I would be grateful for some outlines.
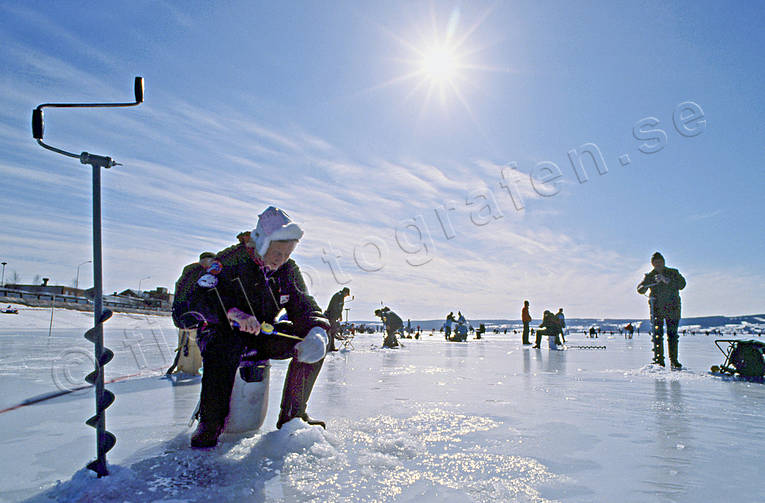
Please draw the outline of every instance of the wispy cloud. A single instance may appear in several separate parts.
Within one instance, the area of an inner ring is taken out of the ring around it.
[[[724,213],[724,210],[720,209],[716,209],[718,210],[714,210],[702,213],[694,214],[688,216],[687,219],[694,222],[706,220],[711,219],[715,217]]]

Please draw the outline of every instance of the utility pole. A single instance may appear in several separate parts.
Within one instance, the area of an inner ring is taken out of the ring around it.
[[[5,268],[7,264],[8,263],[4,261],[0,264],[2,264],[2,281],[1,283],[3,288],[5,285],[4,280],[4,276]]]
[[[78,289],[78,284],[79,270],[80,266],[85,264],[92,263],[92,260],[89,260],[78,264],[77,269],[75,281],[75,286],[74,284],[75,289]]]

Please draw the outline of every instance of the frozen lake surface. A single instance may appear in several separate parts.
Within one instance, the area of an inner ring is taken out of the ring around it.
[[[172,359],[176,335],[169,318],[118,314],[106,324],[106,344],[118,355],[107,367],[107,378],[134,376],[107,386],[118,398],[107,412],[107,428],[117,436],[117,445],[108,455],[113,475],[99,480],[82,468],[95,456],[95,431],[83,423],[94,411],[92,390],[79,391],[0,414],[0,500],[5,501],[317,501],[486,502],[509,501],[765,501],[761,472],[765,442],[765,384],[725,380],[708,374],[709,366],[723,362],[711,335],[681,336],[679,357],[689,370],[674,372],[647,365],[651,358],[649,337],[645,333],[630,340],[618,335],[590,339],[571,333],[569,346],[606,345],[606,349],[535,350],[520,345],[520,336],[487,334],[483,340],[460,343],[445,342],[440,334],[404,341],[405,348],[380,350],[380,334],[356,336],[353,350],[329,354],[309,404],[309,414],[327,421],[328,431],[294,422],[275,430],[286,362],[273,362],[269,413],[262,430],[245,436],[227,436],[211,451],[191,451],[187,423],[199,395],[199,380],[176,384],[159,376]],[[48,335],[49,310],[23,310],[17,318],[0,320],[0,410],[33,396],[78,384],[88,369],[89,343],[81,337],[92,319],[86,314],[57,310],[53,333]]]

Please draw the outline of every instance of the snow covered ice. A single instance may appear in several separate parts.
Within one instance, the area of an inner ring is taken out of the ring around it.
[[[168,317],[117,314],[105,324],[106,345],[117,353],[106,369],[106,379],[133,376],[106,386],[118,397],[107,413],[107,428],[117,436],[117,445],[108,455],[112,475],[98,480],[83,466],[95,457],[95,431],[83,423],[94,410],[92,388],[0,413],[0,501],[268,501],[452,502],[543,501],[601,502],[694,501],[765,500],[760,474],[765,444],[765,385],[723,379],[707,374],[709,367],[723,360],[710,335],[680,336],[680,359],[689,370],[675,372],[650,366],[650,340],[644,333],[630,340],[618,335],[589,339],[572,331],[568,345],[607,345],[606,350],[538,350],[520,346],[520,335],[488,335],[465,343],[444,342],[442,334],[404,341],[405,348],[380,350],[382,335],[359,335],[354,341],[355,350],[329,354],[308,406],[310,415],[327,420],[327,431],[295,421],[275,430],[286,362],[273,361],[269,412],[262,430],[248,435],[225,435],[217,448],[207,451],[190,450],[188,421],[199,394],[199,379],[174,382],[160,377],[172,360],[177,334]],[[20,315],[0,317],[0,410],[32,397],[76,384],[90,369],[86,356],[92,346],[81,336],[93,320],[90,314],[56,309],[52,334],[48,336],[50,310],[20,307]]]

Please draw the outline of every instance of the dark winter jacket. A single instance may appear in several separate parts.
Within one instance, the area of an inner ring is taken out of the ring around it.
[[[562,331],[559,319],[553,314],[548,312],[544,314],[543,320],[541,324],[540,323],[540,328],[546,329],[547,333],[556,335]]]
[[[276,316],[282,308],[286,309],[288,319],[293,323],[295,336],[304,337],[316,325],[328,330],[329,324],[318,305],[308,292],[297,264],[291,259],[278,269],[267,276],[243,243],[220,252],[217,257],[220,271],[216,272],[214,266],[196,282],[190,296],[189,307],[203,317],[207,324],[206,333],[210,336],[231,336],[240,332],[229,324],[226,312],[232,308],[237,308],[248,314],[253,314],[262,323],[274,323]]]
[[[199,262],[195,262],[184,267],[180,276],[175,285],[174,300],[172,307],[172,317],[175,325],[180,328],[188,328],[197,325],[198,321],[194,316],[183,316],[190,312],[190,296],[199,278],[207,272]],[[228,257],[229,262],[232,256],[236,256],[247,255],[246,250],[241,246],[249,240],[250,231],[240,233],[237,237],[240,244],[230,246],[217,254],[216,257]]]
[[[403,326],[403,320],[393,311],[388,310],[383,313],[383,321],[385,325],[386,330],[393,331],[400,330]]]
[[[679,293],[686,285],[686,281],[677,269],[665,267],[662,273],[663,276],[670,280],[668,283],[658,282],[657,277],[658,273],[654,270],[646,273],[643,279],[637,288],[641,294],[650,288],[650,301],[654,313],[680,318],[681,303]]]
[[[189,311],[189,296],[200,276],[204,274],[205,270],[200,263],[196,262],[184,267],[180,277],[175,284],[174,299],[172,307],[172,317],[175,325],[180,328],[185,328],[183,319],[182,318],[183,314]]]
[[[341,319],[344,306],[344,302],[345,294],[343,289],[334,294],[331,299],[325,314],[328,319],[333,322]]]

